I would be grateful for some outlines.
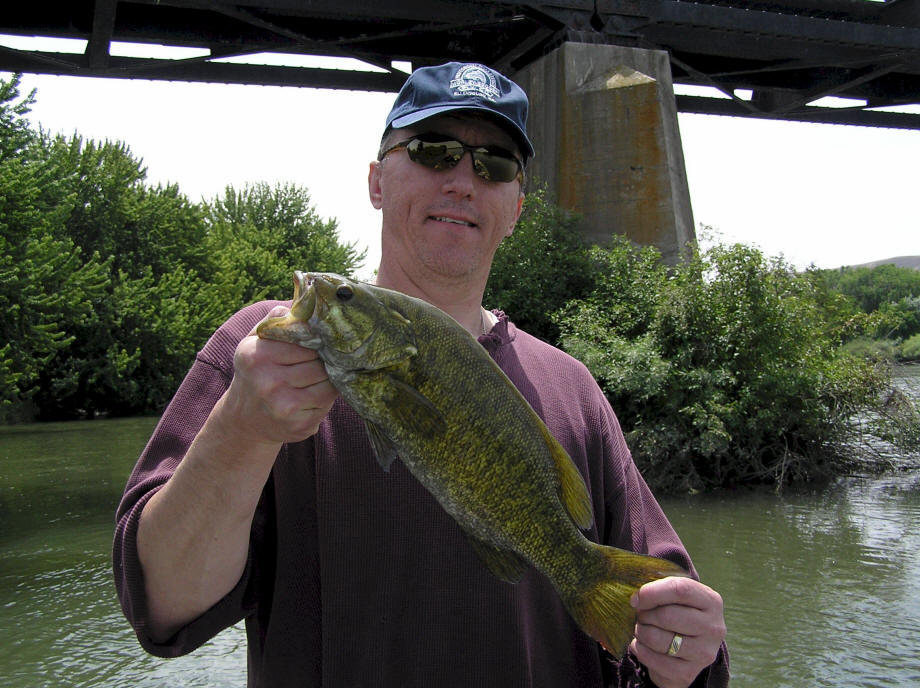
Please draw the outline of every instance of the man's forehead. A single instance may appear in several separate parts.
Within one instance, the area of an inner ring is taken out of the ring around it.
[[[404,130],[417,134],[429,132],[446,133],[457,135],[461,133],[472,133],[481,134],[484,140],[475,142],[477,145],[487,143],[498,145],[515,150],[519,149],[513,136],[491,118],[476,112],[453,111],[448,113],[436,115],[411,125]]]

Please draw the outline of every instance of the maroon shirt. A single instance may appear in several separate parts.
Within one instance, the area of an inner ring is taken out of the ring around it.
[[[235,347],[277,302],[261,302],[239,312],[220,328],[203,349],[164,414],[130,478],[117,514],[114,554],[116,587],[125,613],[145,650],[165,658],[190,652],[228,626],[246,618],[249,687],[326,686],[463,686],[488,687],[652,685],[631,654],[619,666],[574,624],[548,580],[531,569],[516,586],[499,581],[482,564],[458,526],[398,461],[387,474],[378,466],[359,416],[340,398],[313,438],[281,448],[254,519],[247,567],[235,590],[163,645],[149,639],[144,584],[136,547],[137,524],[143,504],[168,480],[215,403],[231,382]],[[634,465],[614,414],[588,370],[574,358],[520,331],[501,313],[497,326],[479,339],[568,452],[587,480],[596,522],[587,535],[594,541],[667,558],[693,570],[689,557]],[[694,686],[726,686],[729,664],[724,647],[715,664],[701,674]]]

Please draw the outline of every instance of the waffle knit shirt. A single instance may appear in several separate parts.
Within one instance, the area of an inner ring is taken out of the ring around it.
[[[631,654],[618,665],[575,625],[547,579],[530,569],[515,586],[496,579],[481,562],[458,526],[398,460],[387,473],[378,466],[361,420],[340,397],[314,437],[281,448],[252,523],[249,558],[242,578],[232,592],[162,645],[149,638],[144,583],[135,541],[142,506],[167,481],[232,378],[234,348],[278,302],[261,302],[241,310],[218,329],[199,354],[160,421],[130,478],[117,513],[114,553],[115,582],[122,607],[145,650],[166,658],[190,652],[227,627],[245,618],[248,641],[248,684],[249,688],[450,686],[482,688],[652,686]],[[480,341],[565,448],[587,481],[596,524],[585,535],[598,542],[669,559],[692,570],[686,551],[635,467],[615,415],[588,370],[577,360],[516,328],[502,313],[497,324]],[[693,686],[725,686],[729,680],[725,647],[714,664],[701,674]]]

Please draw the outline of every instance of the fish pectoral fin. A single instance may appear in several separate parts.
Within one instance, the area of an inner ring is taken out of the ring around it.
[[[572,520],[581,530],[587,530],[593,523],[593,514],[590,496],[583,477],[569,455],[541,422],[541,428],[555,465],[560,483],[560,498]]]
[[[395,376],[389,375],[388,380],[389,412],[401,427],[412,433],[419,433],[425,436],[439,435],[444,433],[447,429],[447,423],[443,415],[431,401],[415,388]]]
[[[497,547],[467,532],[466,533],[468,540],[476,553],[492,574],[501,580],[513,584],[517,583],[523,575],[527,567],[525,561],[513,551]]]
[[[390,439],[383,434],[378,426],[366,420],[365,424],[370,442],[375,453],[378,464],[382,467],[384,471],[389,472],[391,465],[398,457],[395,446]]]

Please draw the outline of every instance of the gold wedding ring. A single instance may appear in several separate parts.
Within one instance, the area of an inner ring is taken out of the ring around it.
[[[669,647],[667,651],[667,656],[676,656],[680,650],[683,641],[683,637],[679,634],[675,633]]]

